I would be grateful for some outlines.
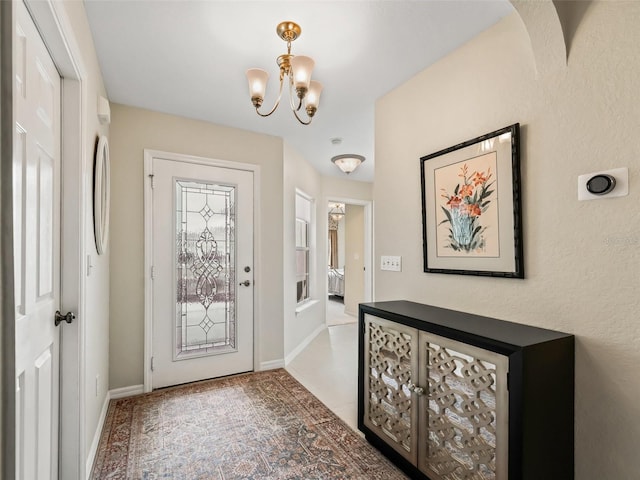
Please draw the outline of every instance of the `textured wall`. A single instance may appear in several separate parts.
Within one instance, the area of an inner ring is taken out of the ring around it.
[[[324,197],[329,200],[336,199],[342,199],[347,198],[353,200],[357,200],[368,201],[372,199],[372,183],[366,182],[355,181],[343,178],[323,176],[322,179],[322,189]]]
[[[364,218],[364,207],[359,205],[353,205],[347,204],[345,207],[345,265],[345,284],[344,307],[345,313],[350,314],[354,316],[358,314],[358,304],[364,301],[364,260],[365,255],[364,248],[365,223]]]
[[[285,359],[303,341],[316,330],[325,323],[325,301],[311,303],[301,311],[296,312],[297,302],[295,248],[295,208],[296,188],[312,199],[311,223],[324,211],[319,200],[322,193],[321,175],[294,149],[285,142],[284,149],[284,178],[283,182],[284,192],[284,239],[283,243],[284,275],[284,351]],[[318,241],[322,231],[315,225],[310,225],[310,244],[312,251],[310,270],[310,296],[312,300],[320,300],[325,280],[324,259],[324,251],[318,249]]]
[[[640,144],[637,140],[640,123],[639,93],[640,63],[638,55],[640,2],[593,2],[573,25],[568,66],[558,69],[536,69],[536,62],[543,61],[545,51],[536,51],[519,16],[514,14],[381,99],[376,104],[375,259],[385,252],[404,256],[402,273],[376,271],[376,300],[405,299],[573,333],[576,337],[576,478],[582,480],[623,479],[639,478],[640,458],[636,452],[640,437],[640,377],[636,371],[640,360],[640,326],[638,320],[640,277],[640,215],[637,205],[639,200]],[[483,278],[423,273],[419,157],[516,122],[521,123],[525,269],[525,280]],[[625,166],[629,167],[631,189],[628,197],[585,202],[577,202],[577,176],[583,173]]]
[[[283,260],[281,247],[283,238],[283,143],[279,138],[121,105],[112,105],[111,144],[112,169],[111,174],[112,200],[111,215],[111,285],[110,360],[110,389],[143,384],[144,321],[143,222],[143,152],[145,148],[217,159],[261,165],[260,233],[261,263],[257,285],[261,285],[260,302],[255,308],[260,315],[260,362],[279,360],[283,359]]]
[[[343,215],[338,222],[337,238],[338,260],[338,268],[344,268],[345,262],[345,218]]]

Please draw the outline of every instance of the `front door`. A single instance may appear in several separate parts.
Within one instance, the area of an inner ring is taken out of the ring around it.
[[[24,4],[16,1],[14,40],[14,109],[15,129],[13,169],[15,297],[16,312],[16,423],[17,479],[58,479],[59,366],[59,327],[54,326],[54,314],[59,305],[60,247],[60,77],[48,52]]]
[[[165,158],[153,158],[151,167],[152,199],[152,333],[152,389],[253,370],[253,172]]]

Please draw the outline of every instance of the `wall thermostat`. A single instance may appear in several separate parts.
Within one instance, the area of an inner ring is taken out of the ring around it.
[[[616,182],[615,178],[613,176],[606,174],[598,174],[590,178],[586,183],[586,187],[589,192],[595,195],[604,195],[610,192],[615,188]]]
[[[628,195],[629,190],[628,167],[609,170],[580,175],[578,178],[578,200],[590,200],[619,197]]]

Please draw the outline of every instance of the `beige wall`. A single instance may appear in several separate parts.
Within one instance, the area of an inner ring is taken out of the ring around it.
[[[354,205],[346,204],[345,209],[345,279],[344,310],[346,314],[354,315],[358,315],[358,304],[364,301],[364,236],[365,232],[364,211],[364,207],[359,205]]]
[[[637,448],[640,437],[640,376],[636,370],[640,362],[640,324],[638,320],[640,281],[640,223],[639,204],[640,143],[637,136],[640,125],[640,60],[638,56],[640,2],[595,2],[580,6],[582,16],[573,17],[573,35],[567,67],[553,73],[536,70],[531,44],[521,19],[514,13],[463,47],[379,100],[376,105],[375,256],[388,251],[403,256],[403,272],[381,272],[376,264],[376,300],[406,299],[576,334],[575,462],[577,480],[636,479],[640,470]],[[419,157],[516,122],[522,125],[522,172],[525,263],[526,279],[520,280],[423,273]],[[628,197],[577,202],[577,176],[583,173],[629,166],[631,189]],[[545,51],[537,51],[537,62],[544,57]]]
[[[338,263],[337,268],[344,268],[345,262],[345,218],[343,215],[338,222],[337,229],[337,239],[338,259]]]
[[[259,359],[261,363],[282,360],[283,356],[283,213],[283,142],[279,138],[121,105],[112,105],[111,146],[112,169],[111,174],[112,197],[111,214],[111,312],[110,335],[110,388],[116,388],[143,384],[144,280],[143,259],[143,152],[145,148],[217,159],[255,164],[261,166],[260,231],[260,267],[256,284],[261,289],[257,309],[260,318]]]
[[[370,201],[372,198],[373,184],[368,182],[355,181],[336,177],[322,176],[322,191],[325,199],[339,198],[338,199],[346,198],[354,200]],[[328,203],[329,199],[324,203]]]
[[[325,283],[324,250],[318,250],[320,230],[315,221],[325,210],[319,200],[322,194],[321,175],[294,149],[285,142],[284,149],[284,237],[283,247],[284,267],[284,348],[285,360],[303,342],[320,327],[325,324],[325,301],[317,301],[322,294]],[[312,253],[310,271],[310,295],[312,302],[297,311],[295,248],[295,204],[296,188],[312,199],[310,242]]]

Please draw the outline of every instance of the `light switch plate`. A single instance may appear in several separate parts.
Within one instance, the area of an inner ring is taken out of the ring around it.
[[[400,272],[402,269],[402,263],[401,256],[381,256],[381,270],[390,271],[396,271]]]

